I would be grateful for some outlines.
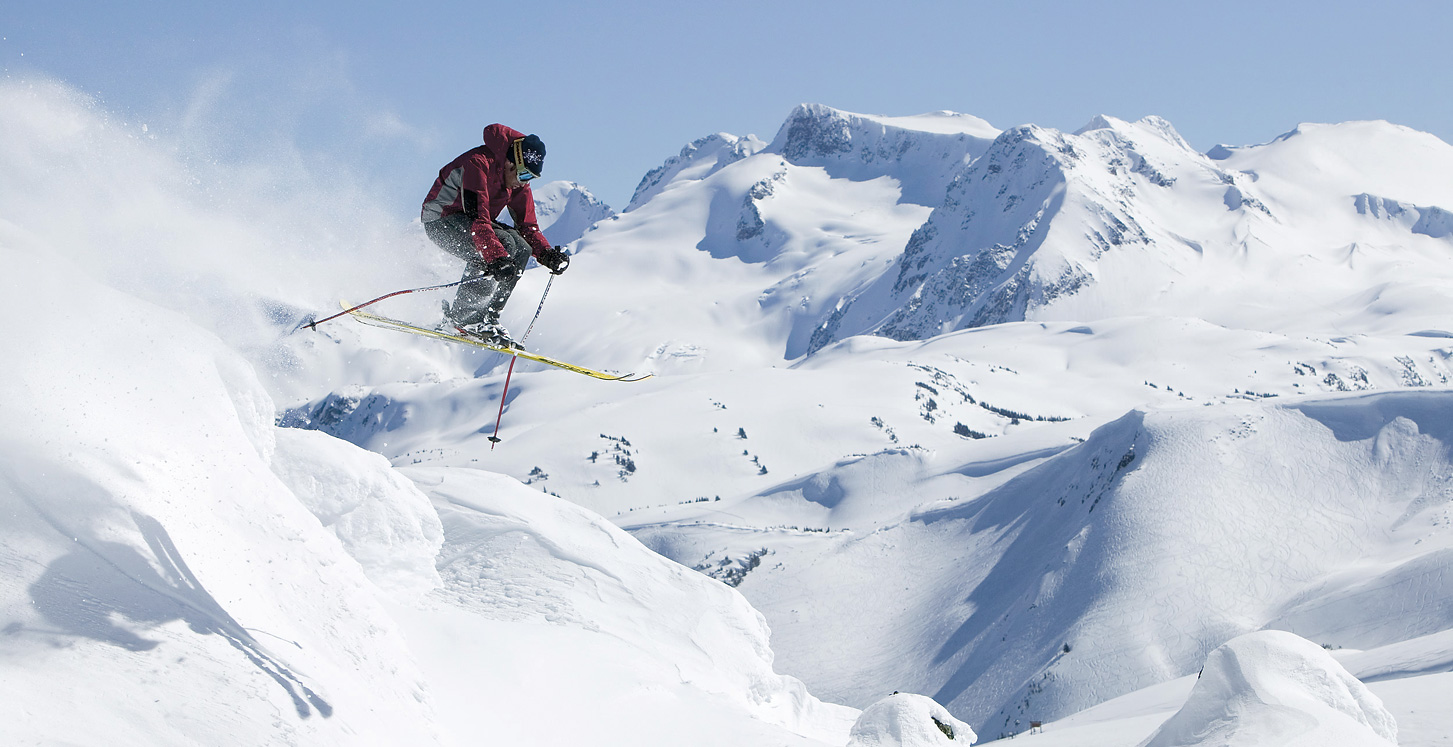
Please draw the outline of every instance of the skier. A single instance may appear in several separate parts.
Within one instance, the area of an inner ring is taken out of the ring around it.
[[[491,124],[483,130],[483,145],[467,151],[442,168],[420,211],[425,233],[439,248],[466,261],[462,282],[452,304],[446,302],[439,330],[462,333],[497,347],[520,348],[499,321],[500,314],[531,257],[557,275],[565,271],[570,259],[564,251],[549,244],[538,227],[530,180],[541,176],[546,147],[537,135],[525,135],[502,124]],[[494,220],[507,207],[514,226]]]

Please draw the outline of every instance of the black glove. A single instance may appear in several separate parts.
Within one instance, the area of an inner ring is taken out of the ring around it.
[[[504,277],[519,274],[520,269],[510,257],[501,257],[483,265],[482,270],[482,275],[493,277]]]
[[[563,250],[558,247],[550,247],[541,252],[537,260],[540,264],[550,270],[553,274],[557,275],[561,274],[568,268],[570,261],[569,255]]]

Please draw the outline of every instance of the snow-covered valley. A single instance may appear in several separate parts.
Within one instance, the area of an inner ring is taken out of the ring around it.
[[[570,272],[555,280],[528,347],[594,367],[655,375],[642,383],[602,382],[520,361],[492,444],[508,359],[340,320],[309,331],[299,323],[387,291],[453,281],[458,266],[394,213],[291,162],[221,165],[196,159],[56,82],[0,83],[0,266],[5,282],[0,450],[0,734],[15,744],[500,744],[819,745],[958,744],[1016,734],[1030,745],[1444,744],[1453,739],[1453,588],[1453,283],[1453,146],[1384,121],[1300,126],[1269,144],[1195,152],[1165,120],[1099,117],[1074,134],[1029,125],[1002,130],[962,113],[880,118],[804,104],[770,141],[721,133],[702,138],[649,174],[620,214],[567,181],[540,186],[541,215],[575,254]],[[531,269],[505,315],[512,330],[528,326],[548,275]],[[441,296],[420,293],[379,304],[382,313],[432,324]]]

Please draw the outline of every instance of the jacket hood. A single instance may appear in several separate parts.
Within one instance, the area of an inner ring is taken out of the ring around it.
[[[492,158],[501,161],[507,160],[511,143],[515,140],[526,137],[523,133],[501,124],[496,123],[485,127],[483,131],[483,144]]]

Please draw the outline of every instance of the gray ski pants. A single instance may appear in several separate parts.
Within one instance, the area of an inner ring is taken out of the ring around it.
[[[494,232],[509,253],[509,258],[486,264],[474,249],[471,233],[472,219],[461,213],[425,223],[424,228],[429,238],[442,249],[466,262],[462,280],[453,303],[449,305],[446,316],[455,324],[460,326],[476,323],[497,324],[501,313],[532,255],[532,249],[516,228],[493,221]]]

